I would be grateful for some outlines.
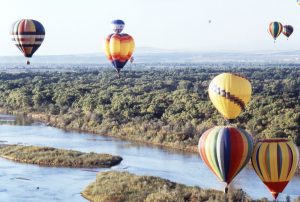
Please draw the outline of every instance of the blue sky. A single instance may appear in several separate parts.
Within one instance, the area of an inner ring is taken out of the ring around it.
[[[111,32],[110,21],[116,18],[122,19],[127,23],[124,31],[133,36],[138,47],[152,47],[166,49],[188,51],[232,51],[289,50],[300,49],[300,9],[295,0],[2,0],[0,8],[0,55],[20,55],[19,51],[13,44],[8,33],[11,23],[21,18],[31,18],[42,22],[46,30],[46,39],[35,55],[71,54],[103,52],[103,39]],[[296,30],[288,42],[282,35],[275,46],[267,31],[268,24],[274,20],[293,25]],[[207,22],[212,19],[211,25]]]

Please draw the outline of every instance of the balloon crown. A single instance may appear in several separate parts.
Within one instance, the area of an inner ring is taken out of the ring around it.
[[[288,142],[291,140],[287,138],[272,138],[270,139],[260,139],[256,142],[265,142],[269,143],[276,142]]]

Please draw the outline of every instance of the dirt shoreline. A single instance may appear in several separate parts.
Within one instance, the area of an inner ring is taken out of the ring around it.
[[[123,140],[130,141],[147,145],[160,147],[164,149],[167,149],[172,151],[188,153],[197,153],[197,146],[191,146],[184,148],[180,147],[180,148],[173,146],[169,144],[162,144],[150,142],[142,141],[144,140],[139,140],[125,136],[115,135],[107,130],[104,134],[103,132],[96,129],[91,128],[87,129],[82,129],[71,127],[65,127],[59,124],[60,123],[61,116],[57,115],[50,115],[41,113],[33,112],[25,113],[27,112],[22,112],[0,108],[0,114],[22,115],[35,121],[38,121],[44,123],[49,126],[51,126],[62,129],[73,131],[90,133],[98,135],[111,137],[118,138]]]

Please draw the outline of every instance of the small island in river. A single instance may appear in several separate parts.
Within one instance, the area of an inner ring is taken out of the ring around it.
[[[207,201],[245,201],[243,202],[253,201],[241,190],[237,190],[229,192],[226,197],[223,192],[210,189],[205,190],[198,187],[193,187],[180,184],[156,177],[150,176],[139,176],[125,172],[108,171],[108,172],[99,172],[95,181],[86,187],[81,195],[90,201],[97,202],[121,202],[125,201],[130,202],[142,201],[146,202],[159,201],[169,202],[184,201],[190,202]],[[258,201],[268,201],[264,199],[262,200],[255,200]]]
[[[10,145],[0,145],[0,157],[19,162],[24,163],[36,164],[41,166],[62,167],[90,168],[106,168],[114,166],[120,163],[123,159],[119,156],[114,156],[109,154],[87,153],[78,151],[61,149],[54,148],[50,147],[32,146]]]

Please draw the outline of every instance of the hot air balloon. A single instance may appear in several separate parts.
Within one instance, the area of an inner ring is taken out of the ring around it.
[[[223,115],[226,120],[231,121],[235,119],[245,108],[247,104],[250,100],[252,91],[251,87],[251,83],[244,77],[236,74],[228,73],[222,73],[215,77],[214,77],[209,86],[208,92],[210,99],[218,111]]]
[[[253,141],[251,135],[245,131],[231,126],[218,126],[208,130],[204,132],[199,141],[198,148],[200,155],[202,159],[212,172],[222,181],[226,183],[225,194],[227,191],[227,187],[234,178],[244,167],[249,161],[251,157],[253,149]]]
[[[112,34],[107,37],[105,45],[105,52],[107,57],[111,62],[115,68],[119,77],[119,74],[120,70],[124,67],[127,62],[132,56],[135,46],[133,38],[130,35],[126,34]]]
[[[256,173],[263,182],[268,188],[275,199],[278,197],[279,193],[281,193],[294,175],[298,164],[299,159],[299,155],[297,147],[293,143],[293,142],[287,139],[279,139],[276,138],[272,139],[259,140],[255,145],[251,160]]]
[[[118,20],[113,20],[111,24],[112,24],[113,30],[115,33],[121,33],[123,30],[125,26],[125,24],[123,20],[117,19]]]
[[[35,20],[29,19],[21,19],[23,20],[16,21],[12,26],[10,32],[12,39],[15,43],[15,44],[20,50],[24,55],[25,57],[30,58],[31,58],[36,51],[41,45],[44,39],[45,35],[45,30],[42,24],[39,22]],[[28,59],[26,64],[30,64],[29,59]]]
[[[290,25],[285,25],[284,27],[283,25],[283,29],[282,33],[288,38],[289,38],[291,34],[292,34],[294,30],[292,26]]]
[[[279,22],[271,22],[269,26],[269,29],[268,30],[271,35],[274,39],[274,43],[275,42],[277,38],[281,33],[283,29],[283,27],[281,23]]]

